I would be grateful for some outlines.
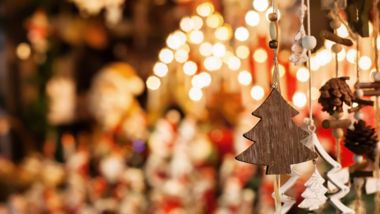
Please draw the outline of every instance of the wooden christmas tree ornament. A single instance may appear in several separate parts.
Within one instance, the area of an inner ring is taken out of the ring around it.
[[[261,119],[256,126],[244,135],[247,139],[256,142],[236,157],[237,160],[253,164],[262,165],[266,165],[267,167],[266,174],[290,174],[291,170],[289,165],[303,162],[317,158],[317,155],[299,141],[309,135],[308,133],[295,125],[291,118],[297,115],[299,113],[285,101],[277,89],[273,88],[266,100],[251,114]]]
[[[327,191],[327,188],[323,185],[325,181],[325,180],[320,174],[317,169],[316,167],[312,175],[309,179],[305,184],[306,189],[305,190],[301,195],[304,199],[299,205],[298,207],[310,210],[316,210],[323,206],[327,200],[327,198],[325,195]]]

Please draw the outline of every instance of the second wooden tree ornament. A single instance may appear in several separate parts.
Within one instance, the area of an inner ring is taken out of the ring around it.
[[[317,158],[317,154],[301,143],[302,139],[308,136],[307,132],[296,126],[291,117],[295,117],[298,113],[294,108],[290,106],[277,89],[273,88],[269,95],[263,103],[252,114],[261,119],[256,126],[244,135],[247,139],[256,142],[236,157],[237,160],[253,164],[262,165],[266,165],[267,167],[266,174],[290,174],[291,170],[290,165],[303,162]]]

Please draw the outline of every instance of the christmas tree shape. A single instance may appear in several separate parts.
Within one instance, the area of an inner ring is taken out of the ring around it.
[[[261,119],[249,132],[244,134],[244,137],[255,142],[255,143],[236,157],[236,159],[240,161],[258,165],[267,165],[266,174],[290,174],[291,170],[290,165],[303,162],[317,158],[317,154],[310,150],[303,144],[299,141],[309,135],[308,133],[295,125],[291,118],[299,113],[292,107],[283,98],[278,90],[273,88],[266,100],[251,114]]]
[[[306,189],[305,190],[301,195],[304,199],[299,205],[298,207],[310,210],[315,210],[319,209],[322,205],[326,203],[327,199],[325,195],[328,190],[327,189],[323,184],[324,184],[325,180],[320,174],[316,168],[314,172],[312,175],[309,179],[305,184]]]

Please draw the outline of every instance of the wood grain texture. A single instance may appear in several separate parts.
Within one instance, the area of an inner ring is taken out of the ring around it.
[[[236,159],[240,161],[258,165],[266,165],[267,167],[266,174],[290,174],[291,170],[290,165],[311,160],[317,158],[317,154],[309,149],[301,143],[301,138],[302,139],[308,136],[307,132],[296,126],[292,120],[292,117],[296,116],[298,113],[294,108],[290,106],[277,89],[272,89],[269,95],[263,103],[252,114],[260,119],[256,126],[246,133],[244,135],[247,139],[256,142],[236,157]]]

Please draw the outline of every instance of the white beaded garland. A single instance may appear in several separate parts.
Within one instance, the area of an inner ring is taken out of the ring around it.
[[[316,47],[317,41],[315,37],[313,36],[304,36],[302,39],[302,47],[303,47],[308,50],[311,50]]]
[[[357,112],[354,114],[354,118],[357,120],[362,120],[363,118],[363,113],[361,112]]]
[[[358,89],[355,91],[355,95],[358,97],[360,97],[364,96],[364,91],[362,89]]]
[[[374,81],[380,81],[380,72],[373,72],[372,75],[373,80],[374,78]]]

